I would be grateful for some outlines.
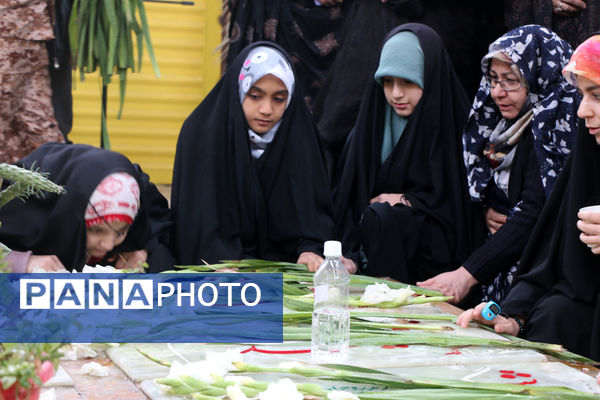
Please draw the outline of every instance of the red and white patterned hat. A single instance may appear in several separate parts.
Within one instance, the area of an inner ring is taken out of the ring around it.
[[[86,227],[93,226],[105,222],[123,221],[131,225],[137,214],[140,204],[140,190],[137,181],[130,175],[123,172],[111,174],[105,177],[96,188],[89,200],[89,204],[85,212]]]

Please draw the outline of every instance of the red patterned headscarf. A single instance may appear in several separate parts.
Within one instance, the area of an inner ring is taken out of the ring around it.
[[[596,35],[591,37],[578,46],[571,58],[569,63],[563,70],[563,74],[566,80],[574,86],[576,86],[576,76],[582,76],[600,85],[600,35]]]
[[[140,190],[137,182],[131,175],[121,172],[111,174],[105,177],[96,188],[89,200],[89,204],[85,212],[86,227],[94,226],[103,222],[110,223],[116,221],[123,221],[131,225],[137,214],[140,203]]]

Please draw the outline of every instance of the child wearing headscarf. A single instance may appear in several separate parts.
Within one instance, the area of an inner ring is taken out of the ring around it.
[[[251,258],[304,263],[313,271],[320,265],[323,242],[334,237],[331,196],[314,123],[302,96],[289,56],[274,43],[259,42],[249,46],[239,54],[224,76],[184,123],[178,141],[174,168],[171,203],[175,220],[175,233],[172,245],[178,264],[216,263],[221,260]]]
[[[368,86],[362,101],[359,114],[343,151],[334,187],[335,219],[338,232],[342,235],[345,254],[360,264],[361,272],[373,276],[388,276],[406,283],[414,283],[448,270],[464,260],[476,244],[477,219],[468,199],[461,148],[461,136],[468,110],[468,99],[453,69],[440,37],[429,27],[419,24],[406,24],[398,27],[388,34],[382,46],[378,68]]]
[[[133,164],[121,154],[85,145],[73,144],[50,143],[41,146],[16,164],[27,169],[35,168],[48,175],[49,179],[65,188],[65,194],[48,194],[40,198],[30,198],[26,202],[12,201],[0,209],[0,241],[14,251],[23,253],[33,260],[16,260],[12,272],[32,272],[36,269],[55,270],[59,267],[81,270],[84,265],[114,265],[118,268],[139,269],[141,263],[148,262],[151,272],[156,272],[173,266],[172,257],[168,249],[168,235],[171,224],[167,201],[138,166]],[[40,255],[47,255],[46,259],[36,259]]]
[[[457,302],[465,298],[471,289],[481,284],[481,293],[473,292],[474,301],[487,300],[501,301],[507,294],[527,240],[563,166],[572,146],[577,125],[576,112],[578,97],[575,89],[562,78],[561,71],[568,61],[571,51],[570,45],[555,34],[537,25],[528,25],[508,32],[490,45],[489,52],[482,60],[483,77],[463,135],[464,156],[471,201],[483,209],[489,234],[486,242],[475,251],[455,270],[418,284],[423,287],[440,291]]]
[[[581,118],[574,151],[565,166],[531,236],[521,260],[515,285],[501,305],[503,311],[511,317],[497,317],[487,322],[480,316],[484,303],[464,312],[457,321],[464,327],[472,319],[495,327],[496,332],[504,332],[536,341],[561,344],[568,350],[600,361],[600,234],[600,212],[580,211],[582,207],[600,204],[600,100],[600,35],[596,35],[583,42],[575,51],[563,72],[566,79],[576,86],[583,96],[577,114]]]

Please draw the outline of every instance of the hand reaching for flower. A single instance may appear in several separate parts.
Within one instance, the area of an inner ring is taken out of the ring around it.
[[[60,261],[57,256],[53,255],[43,255],[37,256],[32,254],[27,261],[26,272],[30,273],[42,269],[49,272],[67,272],[65,267]]]
[[[121,253],[117,256],[115,267],[118,269],[132,269],[136,271],[143,272],[142,264],[146,262],[149,253],[145,250],[138,250],[134,251]]]
[[[453,271],[443,273],[422,282],[417,282],[417,286],[427,289],[436,290],[447,296],[451,296],[454,298],[448,302],[455,303],[460,302],[478,282],[462,265],[461,267]]]

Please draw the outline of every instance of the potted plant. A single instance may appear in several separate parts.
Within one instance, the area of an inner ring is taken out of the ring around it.
[[[59,344],[37,343],[0,343],[0,400],[35,400],[39,399],[40,391],[42,384],[53,376],[62,354],[57,350],[63,345]]]
[[[58,350],[63,344],[33,343],[0,343],[0,400],[35,400],[39,398],[41,385],[51,377],[58,365],[61,355]],[[23,169],[13,165],[0,164],[0,180],[9,180],[10,184],[4,184],[3,189],[0,193],[0,207],[17,197],[24,201],[29,195],[42,196],[44,191],[56,193],[64,193],[63,188],[46,179],[45,175],[37,172]],[[9,250],[0,243],[0,272],[4,272],[5,268],[2,261]]]

